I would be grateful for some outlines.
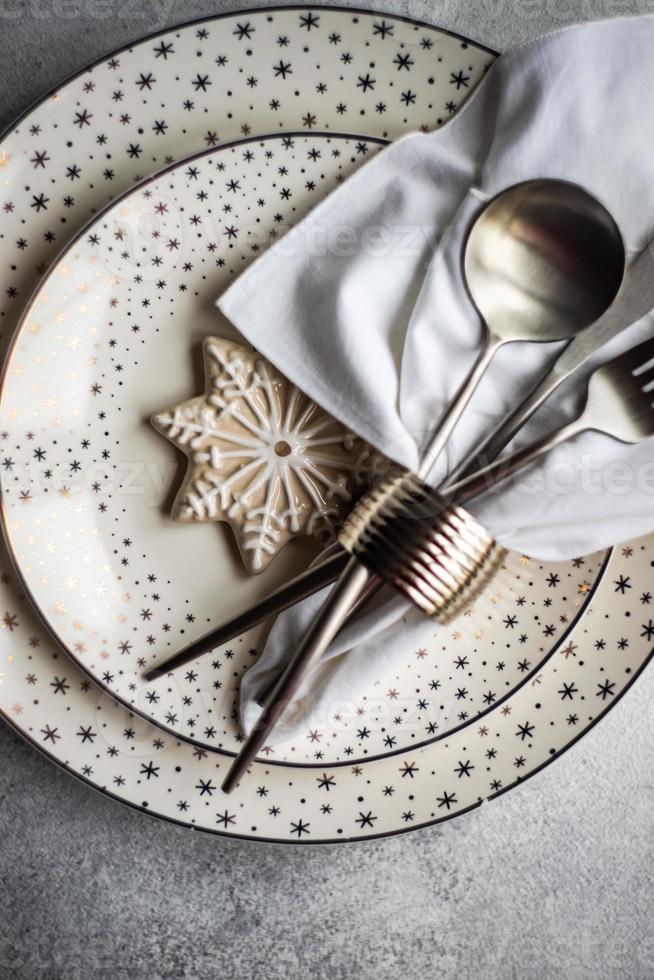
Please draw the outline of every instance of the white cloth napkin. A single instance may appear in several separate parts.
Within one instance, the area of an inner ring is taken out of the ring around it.
[[[416,468],[420,443],[466,375],[480,344],[481,326],[462,283],[460,263],[463,235],[482,203],[510,184],[538,176],[579,182],[606,205],[618,223],[630,255],[644,247],[654,228],[654,17],[646,16],[592,23],[550,34],[501,56],[452,122],[432,134],[410,134],[379,153],[246,271],[217,302],[220,309],[248,340],[327,410],[375,446],[404,465]],[[566,559],[642,535],[654,528],[654,460],[651,440],[634,448],[597,433],[587,433],[564,445],[503,490],[477,500],[470,508],[503,545],[543,560]],[[338,638],[304,688],[315,711],[353,698],[432,636],[437,627],[398,598],[358,619]],[[455,433],[446,463],[451,465],[518,400],[557,348],[516,343],[502,349]],[[242,685],[241,719],[247,731],[260,711],[255,700],[288,656],[323,598],[324,592],[279,617],[258,663],[247,674]],[[613,341],[572,383],[567,383],[515,441],[516,447],[576,415],[592,367],[652,334],[650,315]],[[329,229],[344,228],[356,248],[329,247]],[[277,734],[283,739],[305,729],[310,719],[305,710]]]

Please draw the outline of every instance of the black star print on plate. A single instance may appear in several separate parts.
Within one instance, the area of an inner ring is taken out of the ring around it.
[[[164,33],[111,56],[43,101],[7,134],[0,149],[0,166],[4,183],[3,238],[7,270],[2,315],[5,345],[27,298],[58,251],[106,200],[174,159],[243,135],[307,127],[389,138],[446,121],[478,81],[493,55],[469,42],[393,16],[351,10],[273,9],[219,18]],[[432,745],[369,765],[300,769],[257,763],[257,775],[228,802],[195,789],[201,781],[219,784],[226,758],[156,729],[107,696],[52,641],[21,598],[17,581],[3,575],[1,711],[13,725],[53,758],[100,789],[144,810],[221,834],[304,843],[397,833],[453,816],[506,789],[552,759],[611,707],[647,661],[654,632],[650,615],[652,545],[639,543],[614,553],[596,594],[592,594],[594,571],[579,558],[573,603],[588,600],[587,612],[553,657],[522,687],[473,724]],[[160,612],[165,586],[152,568],[134,594],[145,650],[175,629]],[[536,610],[526,589],[508,614],[519,617],[514,643],[532,643],[531,614],[543,617],[543,629],[556,621],[551,606]],[[57,472],[23,418],[19,424],[47,486]],[[214,659],[212,691],[228,685],[225,675],[241,657],[237,645]],[[136,541],[117,537],[108,558],[129,575]],[[92,453],[106,468],[112,446],[74,444],[67,465]],[[110,385],[90,384],[99,422],[111,415]],[[537,727],[531,747],[515,751],[517,724],[528,720]],[[109,514],[100,468],[88,483],[100,513]],[[438,675],[427,678],[414,704],[439,696],[445,688]],[[8,460],[16,459],[9,431],[18,419],[6,418],[0,450]],[[500,652],[489,662],[493,675],[504,680],[512,660]],[[402,717],[401,693],[391,683],[383,696],[395,709],[391,718]],[[449,667],[455,677],[466,673],[465,654],[457,653]],[[629,577],[633,589],[609,599],[620,576]],[[39,502],[25,485],[18,493],[25,509]],[[90,646],[77,636],[71,649],[81,661]],[[383,738],[397,747],[400,725],[391,725]],[[143,328],[137,320],[132,349],[142,351]],[[280,58],[292,69],[280,81],[273,75]],[[128,661],[135,645],[126,633],[121,642]],[[130,370],[123,357],[116,357],[116,377]],[[308,29],[299,22],[311,12],[320,22]],[[323,740],[307,738],[317,761]],[[72,498],[51,494],[51,510]],[[375,85],[364,92],[357,82],[368,75]],[[371,728],[368,715],[356,717],[357,728]],[[239,39],[238,23],[255,28]],[[208,75],[205,92],[192,83]],[[426,670],[425,658],[414,652],[415,662]],[[180,706],[191,696],[181,685]],[[151,609],[151,620],[141,619],[141,609]],[[185,368],[175,365],[181,387]],[[565,683],[573,696],[560,699]],[[455,80],[470,75],[468,87]],[[151,86],[137,84],[143,74]]]
[[[10,513],[25,506],[20,494],[60,496],[58,514],[39,531],[11,535],[28,586],[61,640],[98,683],[158,724],[206,747],[234,753],[241,740],[236,711],[239,681],[265,642],[265,626],[174,679],[144,685],[142,669],[176,646],[186,644],[229,615],[240,592],[240,562],[234,562],[224,528],[207,527],[202,537],[165,521],[163,496],[178,479],[160,477],[170,468],[168,448],[142,432],[142,418],[171,400],[172,391],[198,394],[190,374],[196,326],[219,292],[255,257],[383,145],[368,139],[295,134],[245,142],[204,152],[133,192],[100,217],[55,269],[25,320],[55,327],[25,334],[24,347],[39,376],[54,372],[45,389],[43,406],[30,421],[44,458],[36,461],[30,439],[14,440],[14,455],[3,479]],[[489,712],[538,672],[582,612],[590,594],[579,597],[574,565],[550,567],[512,555],[498,578],[466,614],[421,650],[407,648],[402,666],[349,704],[317,715],[300,737],[276,749],[271,762],[352,764],[443,739]],[[8,384],[4,400],[25,413],[37,377],[29,367]],[[598,578],[603,556],[587,559],[583,580]],[[195,432],[175,424],[181,446]],[[279,580],[278,560],[262,589]],[[200,414],[192,447],[201,448]]]

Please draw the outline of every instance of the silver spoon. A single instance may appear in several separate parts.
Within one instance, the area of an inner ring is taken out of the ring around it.
[[[608,307],[618,291],[623,276],[625,255],[621,234],[607,209],[580,186],[557,180],[533,180],[509,188],[487,203],[473,224],[463,247],[463,278],[470,297],[481,318],[484,335],[479,356],[424,448],[419,474],[427,477],[494,356],[504,344],[515,342],[552,342],[570,338],[595,321]]]
[[[481,316],[485,337],[479,357],[425,446],[418,476],[427,478],[495,353],[505,343],[521,341],[550,342],[570,338],[595,320],[610,305],[619,288],[624,270],[624,247],[618,227],[604,206],[580,186],[559,180],[541,179],[514,185],[487,203],[473,224],[463,249],[463,275],[471,298]],[[297,690],[306,671],[315,664],[343,624],[372,576],[355,558],[350,558],[327,600],[286,667],[265,698],[261,717],[223,782],[224,792],[229,792],[258,753],[285,708]]]

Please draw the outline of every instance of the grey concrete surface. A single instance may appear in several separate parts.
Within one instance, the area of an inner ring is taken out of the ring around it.
[[[461,819],[413,835],[361,845],[304,849],[230,842],[162,823],[103,798],[57,769],[5,726],[0,726],[0,980],[214,980],[341,978],[483,980],[647,980],[654,975],[654,931],[651,923],[654,790],[651,759],[654,748],[654,670],[650,669],[602,724],[553,765],[515,791]],[[137,36],[192,17],[237,7],[237,3],[133,0],[0,0],[0,126],[67,73]],[[566,22],[654,9],[654,3],[613,0],[443,0],[379,0],[375,6],[427,19],[503,48]]]

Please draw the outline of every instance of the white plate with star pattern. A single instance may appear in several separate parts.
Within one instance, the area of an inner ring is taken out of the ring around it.
[[[608,558],[600,615],[596,613],[599,594],[591,595],[599,564],[567,569],[551,585],[542,577],[543,600],[561,622],[557,640],[587,601],[580,623],[538,673],[504,700],[496,695],[478,723],[453,729],[447,739],[415,749],[430,733],[420,730],[423,697],[391,685],[381,693],[393,709],[390,755],[369,761],[376,754],[355,737],[356,756],[344,741],[328,750],[309,732],[303,766],[257,764],[257,777],[226,806],[216,788],[227,760],[219,751],[195,747],[136,718],[80,673],[36,623],[11,579],[3,582],[5,601],[0,708],[16,727],[66,767],[129,803],[209,829],[256,838],[312,841],[389,834],[457,814],[508,788],[562,751],[610,707],[646,662],[654,627],[635,612],[630,631],[620,629],[626,612],[638,604],[638,584],[645,581],[651,551],[647,541]],[[106,197],[102,188],[124,189],[136,175],[220,140],[279,128],[363,133],[353,144],[441,123],[471,89],[493,57],[487,50],[427,26],[398,18],[347,10],[272,9],[216,19],[174,30],[115,55],[72,80],[29,113],[4,140],[0,152],[4,182],[4,254],[13,268],[4,314],[5,332],[16,322],[17,305],[51,255]],[[175,370],[180,400],[200,391],[201,372],[191,373],[189,344]],[[450,658],[449,673],[465,678],[477,636],[461,634],[455,641],[469,650]],[[165,479],[172,488],[178,475],[178,463],[171,452]],[[594,634],[587,626],[593,613],[613,621]],[[407,741],[398,743],[396,719],[407,719]],[[193,59],[204,69],[197,74],[178,69]],[[274,47],[282,51],[281,65],[267,65]],[[509,612],[507,633],[518,628],[517,612]],[[218,528],[197,528],[216,544]],[[411,651],[418,668],[428,659],[423,651]],[[620,596],[609,605],[611,575]],[[371,712],[357,717],[364,732]],[[156,583],[147,583],[148,599],[156,594]],[[426,666],[420,681],[432,689]],[[526,582],[533,581],[530,566],[523,567]],[[180,691],[181,704],[196,695]],[[224,657],[222,671],[236,658]],[[553,628],[549,615],[542,629]]]
[[[25,311],[8,359],[0,399],[0,423],[11,431],[12,455],[2,468],[3,519],[14,559],[30,597],[63,647],[99,685],[159,725],[208,748],[235,753],[241,736],[236,715],[239,680],[265,641],[267,624],[156,683],[143,680],[144,672],[301,568],[318,551],[297,546],[312,522],[317,532],[336,521],[331,504],[339,489],[342,516],[365,468],[366,448],[314,406],[309,410],[296,389],[246,347],[221,339],[228,330],[212,301],[249,262],[383,144],[358,136],[282,134],[205,151],[118,200],[61,256]],[[499,577],[447,633],[435,628],[432,642],[416,652],[407,645],[404,665],[351,702],[326,707],[299,736],[269,751],[271,760],[312,765],[358,763],[448,737],[454,730],[472,724],[535,675],[574,628],[603,569],[605,555],[586,557],[581,577],[572,563],[545,565],[511,555]],[[178,526],[170,521],[170,495],[177,490]],[[193,368],[200,347],[209,384]],[[185,477],[177,472],[181,457],[170,444],[190,458]],[[309,478],[321,468],[328,492]],[[273,422],[273,409],[290,423]]]

